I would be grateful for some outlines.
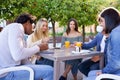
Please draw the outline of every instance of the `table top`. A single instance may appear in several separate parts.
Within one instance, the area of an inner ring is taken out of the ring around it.
[[[62,48],[60,49],[49,49],[45,51],[40,52],[40,56],[41,56],[48,59],[53,60],[64,60],[77,59],[86,57],[90,57],[98,55],[102,55],[104,54],[98,51],[91,51],[87,52],[77,53],[75,54],[71,52],[75,50],[74,48]]]

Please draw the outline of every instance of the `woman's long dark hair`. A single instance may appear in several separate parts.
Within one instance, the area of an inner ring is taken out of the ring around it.
[[[70,33],[70,22],[73,21],[74,21],[75,25],[75,31],[79,32],[78,29],[78,22],[75,20],[77,19],[71,18],[68,22],[66,31],[67,35]]]
[[[111,33],[112,30],[120,24],[120,15],[118,11],[114,8],[110,7],[111,8],[108,8],[102,11],[100,15],[101,18],[102,16],[105,20],[105,28],[106,26],[105,32],[107,33]]]

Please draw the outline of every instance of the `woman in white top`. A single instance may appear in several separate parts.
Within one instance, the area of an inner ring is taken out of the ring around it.
[[[41,20],[40,18],[36,24],[36,26],[34,31],[29,37],[28,35],[27,43],[28,48],[29,47],[33,46],[37,44],[44,43],[48,43],[49,39],[48,28],[48,23],[47,19],[43,18],[41,18]],[[36,63],[37,64],[43,64],[52,65],[53,67],[53,62],[47,59],[44,59],[37,55],[33,55],[35,56],[32,56],[30,60],[33,62],[31,63],[35,63],[34,64]]]
[[[43,18],[42,18],[39,20],[38,21],[36,24],[36,26],[34,31],[29,37],[28,35],[27,43],[28,47],[35,46],[33,45],[38,44],[42,42],[48,42],[49,38],[48,31],[48,24],[47,19]]]

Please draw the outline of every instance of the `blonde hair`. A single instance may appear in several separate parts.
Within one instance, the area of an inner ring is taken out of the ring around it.
[[[32,35],[32,42],[35,42],[41,39],[48,37],[48,31],[47,29],[44,33],[41,29],[43,26],[43,22],[46,22],[47,23],[47,27],[48,27],[48,23],[47,19],[43,18],[41,18],[41,20],[40,18],[36,24],[35,30]]]

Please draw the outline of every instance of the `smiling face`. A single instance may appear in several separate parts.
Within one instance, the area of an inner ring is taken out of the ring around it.
[[[71,21],[69,25],[70,29],[71,30],[75,30],[75,22],[73,21]]]
[[[42,27],[41,28],[43,32],[47,31],[48,29],[48,23],[44,21],[42,23]]]

